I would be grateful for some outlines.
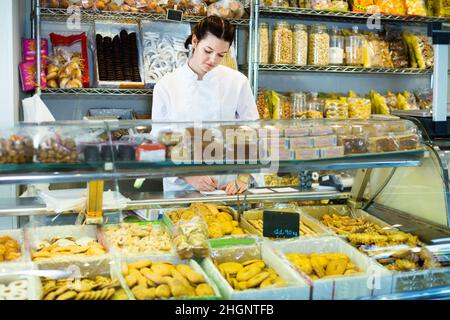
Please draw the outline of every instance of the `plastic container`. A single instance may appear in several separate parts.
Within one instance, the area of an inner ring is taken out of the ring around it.
[[[302,66],[307,64],[308,36],[307,29],[306,25],[300,24],[295,24],[293,34],[293,45],[292,63],[296,65],[302,65]]]
[[[269,62],[269,27],[268,23],[259,23],[259,62],[262,64],[268,64]]]
[[[310,92],[308,97],[307,98],[307,104],[308,118],[323,118],[323,106],[321,102],[319,101],[317,92]]]
[[[273,36],[272,43],[272,48],[273,64],[290,64],[292,61],[292,45],[293,33],[291,29],[289,24],[285,21],[280,21],[276,23],[275,28],[272,35]]]
[[[329,60],[330,65],[343,65],[344,63],[344,51],[345,53],[344,44],[344,38],[338,28],[334,26],[331,31],[330,36],[330,41],[329,56],[330,62]]]
[[[312,25],[309,36],[309,44],[308,63],[311,65],[329,65],[329,54],[330,38],[325,25]]]
[[[358,26],[353,26],[351,34],[345,38],[345,61],[346,65],[353,66],[363,66],[363,40],[362,36],[358,32]]]

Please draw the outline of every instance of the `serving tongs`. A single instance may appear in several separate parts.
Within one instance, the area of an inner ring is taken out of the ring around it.
[[[74,277],[74,273],[73,271],[63,270],[23,270],[19,271],[12,271],[2,272],[0,273],[0,277],[13,276],[34,276],[43,277],[56,280],[59,279],[63,279],[67,278]]]

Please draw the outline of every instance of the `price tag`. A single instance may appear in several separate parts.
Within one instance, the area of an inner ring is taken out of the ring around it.
[[[296,212],[287,212],[266,210],[263,213],[263,236],[267,237],[278,238],[288,238],[299,237],[300,214]]]
[[[175,21],[180,22],[182,21],[183,13],[183,11],[179,10],[169,9],[167,12],[167,20]]]

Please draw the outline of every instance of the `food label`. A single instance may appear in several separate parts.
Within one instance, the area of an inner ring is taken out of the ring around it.
[[[264,210],[263,215],[263,237],[282,238],[291,238],[299,236],[300,214],[296,212],[284,212],[278,211]]]
[[[177,10],[169,9],[167,12],[167,20],[176,21],[180,22],[181,20],[182,22],[183,11],[179,10]]]
[[[341,64],[343,63],[344,55],[344,51],[342,48],[336,47],[330,47],[329,52],[330,65],[331,64]]]

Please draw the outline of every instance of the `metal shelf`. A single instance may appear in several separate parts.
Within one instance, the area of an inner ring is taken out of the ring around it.
[[[101,95],[124,96],[128,96],[133,95],[133,96],[137,95],[148,96],[153,94],[153,89],[122,89],[100,88],[92,88],[70,89],[60,89],[62,88],[53,89],[49,88],[42,91],[42,95],[46,95],[50,96],[51,95]]]
[[[353,12],[345,12],[326,10],[316,10],[301,8],[291,8],[269,7],[260,7],[259,13],[261,17],[269,17],[298,18],[314,20],[324,20],[346,22],[344,21],[365,23],[368,18],[373,18],[373,14]],[[392,15],[381,14],[379,16],[382,22],[389,23],[425,24],[431,22],[450,22],[450,19],[438,17],[420,16]]]
[[[40,164],[18,165],[0,165],[0,184],[60,183],[65,182],[82,182],[94,180],[136,179],[143,178],[157,179],[165,177],[203,175],[218,175],[244,173],[259,173],[267,170],[277,165],[277,172],[292,172],[308,170],[347,170],[367,168],[374,168],[419,166],[424,155],[423,149],[405,151],[389,152],[378,154],[365,154],[351,155],[339,158],[335,158],[311,160],[301,160],[281,161],[277,163],[270,163],[238,164],[234,163],[226,164],[177,164],[169,161],[159,162],[142,162],[138,161],[109,163],[108,165],[102,163],[90,164],[86,163],[68,164]]]
[[[384,74],[407,75],[430,75],[433,73],[433,69],[399,68],[370,68],[347,66],[314,66],[310,65],[304,66],[300,66],[284,64],[259,64],[259,71],[267,72],[271,71],[294,72],[309,72],[332,73],[347,73],[374,74]]]
[[[248,192],[238,196],[234,195],[206,196],[196,191],[180,191],[178,192],[156,192],[146,193],[142,192],[130,193],[124,193],[124,196],[131,199],[123,210],[139,210],[154,207],[172,207],[176,205],[183,205],[196,202],[221,203],[234,204],[239,202],[254,203],[311,200],[349,199],[350,194],[333,191],[277,192],[261,194],[252,194]],[[28,197],[30,198],[6,199],[0,199],[0,216],[21,216],[44,215],[53,215],[58,213],[46,210],[46,206],[38,197]],[[113,212],[118,210],[108,209],[107,212]],[[65,212],[69,214],[74,212]]]
[[[81,10],[81,14],[80,18],[82,22],[92,22],[98,20],[134,21],[146,20],[159,21],[170,21],[165,14],[149,13],[116,12],[110,11],[86,10]],[[73,16],[73,12],[69,14],[66,9],[41,8],[41,19],[44,21],[66,21],[69,17]],[[183,16],[182,22],[187,22],[194,23],[198,22],[204,18],[204,16]],[[250,21],[249,19],[230,19],[231,23],[238,26],[248,26]]]

